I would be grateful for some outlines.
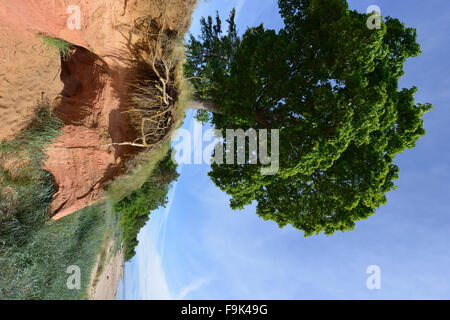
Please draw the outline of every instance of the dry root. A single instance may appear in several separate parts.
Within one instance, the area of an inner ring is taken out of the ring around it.
[[[109,145],[127,145],[146,148],[153,146],[165,138],[174,124],[175,109],[175,105],[174,101],[176,92],[173,75],[175,68],[175,63],[171,57],[171,37],[166,33],[165,12],[165,6],[161,0],[162,14],[159,22],[149,17],[145,17],[137,20],[135,24],[135,33],[140,34],[141,41],[139,45],[140,49],[136,56],[136,61],[140,68],[141,79],[132,85],[132,92],[130,100],[130,108],[124,112],[129,114],[129,118],[140,134],[139,138],[132,142],[114,143]]]

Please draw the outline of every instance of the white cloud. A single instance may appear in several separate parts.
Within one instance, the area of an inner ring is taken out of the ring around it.
[[[200,289],[203,285],[208,283],[209,279],[205,278],[196,280],[184,287],[180,289],[178,293],[174,293],[170,290],[166,275],[166,271],[163,266],[163,261],[160,254],[153,244],[147,245],[140,245],[140,248],[145,248],[145,250],[139,250],[138,257],[138,280],[139,278],[138,298],[146,300],[164,300],[183,299],[190,293]]]
[[[176,299],[180,299],[178,300],[184,299],[190,293],[200,289],[202,286],[210,282],[210,279],[206,278],[202,278],[204,279],[199,279],[186,286],[182,288],[181,289],[179,293],[177,294]]]
[[[139,298],[146,299],[165,300],[172,299],[172,295],[171,295],[164,270],[162,266],[162,260],[154,247],[140,246],[146,248],[146,250],[140,250],[138,258],[139,288]]]

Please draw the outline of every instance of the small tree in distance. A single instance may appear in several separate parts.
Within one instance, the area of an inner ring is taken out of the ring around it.
[[[310,235],[322,232],[326,234],[353,229],[356,221],[367,218],[386,202],[386,194],[395,188],[393,181],[398,178],[399,169],[394,163],[395,156],[407,149],[414,148],[418,139],[425,134],[422,115],[432,108],[430,104],[414,104],[415,88],[399,89],[398,82],[402,75],[405,59],[421,54],[415,29],[406,27],[397,19],[386,17],[379,30],[370,30],[366,24],[368,15],[349,10],[346,0],[280,0],[279,5],[285,26],[277,32],[265,29],[263,25],[247,29],[241,38],[237,33],[234,9],[227,21],[227,31],[223,32],[222,19],[202,18],[202,33],[199,39],[191,36],[187,43],[188,55],[186,70],[205,109],[198,116],[204,120],[210,119],[215,127],[221,129],[280,129],[280,170],[276,176],[262,176],[258,165],[212,165],[211,180],[222,190],[231,196],[230,206],[234,209],[241,209],[256,201],[258,215],[267,220],[273,220],[281,227],[290,224]]]

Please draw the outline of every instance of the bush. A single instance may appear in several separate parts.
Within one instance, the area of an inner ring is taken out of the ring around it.
[[[120,223],[122,231],[122,236],[124,247],[124,256],[126,261],[130,260],[135,254],[135,248],[138,244],[137,237],[141,228],[144,227],[149,219],[150,212],[158,208],[166,205],[168,200],[167,196],[171,183],[178,178],[178,174],[176,170],[176,164],[172,161],[170,149],[166,157],[161,161],[148,179],[141,188],[135,191],[130,195],[115,205],[114,209],[120,215]]]

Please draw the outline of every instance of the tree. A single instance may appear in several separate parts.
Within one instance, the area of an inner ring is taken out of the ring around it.
[[[141,188],[135,191],[119,202],[115,204],[114,209],[120,216],[120,223],[122,231],[122,240],[124,244],[124,255],[125,261],[131,260],[136,253],[135,250],[138,244],[138,236],[139,232],[146,224],[152,211],[158,208],[167,206],[168,200],[168,193],[172,182],[178,179],[177,166],[172,160],[172,150],[170,150],[166,156],[157,166],[148,179]]]
[[[256,201],[258,215],[267,220],[273,220],[281,227],[290,224],[310,235],[322,232],[326,234],[353,229],[357,220],[369,218],[386,200],[386,193],[394,189],[399,169],[394,163],[395,156],[407,149],[414,148],[418,139],[425,134],[422,115],[431,108],[431,104],[414,104],[415,88],[399,89],[398,82],[403,73],[405,59],[420,55],[420,47],[416,40],[416,29],[408,28],[397,19],[386,17],[379,30],[370,30],[366,24],[368,15],[349,10],[346,0],[280,0],[279,5],[285,26],[277,32],[265,29],[263,25],[246,30],[241,38],[237,34],[233,10],[228,21],[228,32],[223,34],[221,20],[217,15],[215,25],[212,18],[202,19],[202,35],[198,40],[192,36],[188,42],[188,59],[186,70],[196,88],[198,99],[215,108],[210,116],[213,126],[223,129],[280,129],[280,169],[274,177],[260,175],[260,165],[213,165],[209,175],[214,183],[232,197],[230,204],[233,209],[240,209]]]

